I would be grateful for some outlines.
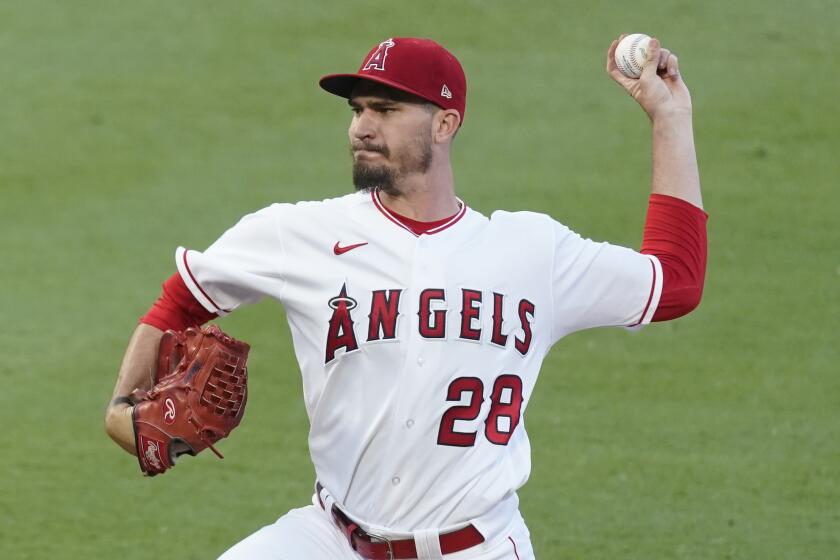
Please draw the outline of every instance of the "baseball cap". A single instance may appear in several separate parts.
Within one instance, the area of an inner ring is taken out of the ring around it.
[[[363,79],[383,84],[417,96],[445,109],[454,109],[458,111],[463,124],[466,102],[466,79],[461,65],[455,56],[435,41],[429,39],[396,37],[387,39],[372,48],[364,58],[357,72],[353,74],[331,74],[323,76],[319,82],[320,87],[329,92],[348,99],[358,80]]]

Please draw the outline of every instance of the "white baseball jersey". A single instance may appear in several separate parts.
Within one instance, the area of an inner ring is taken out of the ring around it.
[[[302,376],[306,408],[310,422],[309,446],[317,477],[348,515],[370,531],[404,531],[461,526],[471,521],[484,534],[504,526],[518,509],[516,490],[526,482],[530,471],[530,446],[523,420],[544,357],[555,342],[571,332],[598,326],[635,326],[649,322],[658,304],[662,276],[658,259],[626,248],[586,240],[544,214],[496,211],[489,218],[461,204],[461,211],[448,222],[423,235],[414,235],[380,203],[377,193],[356,193],[325,201],[273,205],[243,218],[204,252],[177,249],[177,268],[192,293],[208,310],[222,315],[267,296],[279,300],[285,307]]]

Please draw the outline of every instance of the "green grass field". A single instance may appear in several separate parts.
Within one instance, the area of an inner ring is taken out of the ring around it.
[[[249,410],[239,430],[221,445],[225,461],[205,453],[162,477],[143,479],[134,459],[109,442],[101,424],[127,338],[174,268],[173,249],[180,244],[202,249],[243,214],[273,202],[325,198],[350,191],[346,105],[315,86],[322,73],[355,69],[369,46],[389,36],[428,35],[447,45],[465,63],[470,89],[467,120],[454,152],[458,193],[473,207],[486,213],[498,208],[544,211],[590,237],[638,247],[649,185],[649,126],[643,112],[604,74],[604,53],[620,32],[648,31],[677,53],[695,104],[697,143],[710,227],[710,257],[704,302],[694,315],[633,334],[616,329],[580,333],[561,342],[549,355],[525,420],[534,447],[532,480],[519,493],[538,557],[544,560],[659,559],[826,560],[840,558],[840,137],[838,39],[840,4],[835,0],[708,2],[554,2],[488,1],[407,3],[242,1],[59,2],[14,0],[0,4],[0,275],[3,320],[0,341],[0,559],[213,558],[247,534],[309,500],[314,475],[308,456],[301,384],[281,306],[267,302],[224,319],[222,327],[253,345]]]

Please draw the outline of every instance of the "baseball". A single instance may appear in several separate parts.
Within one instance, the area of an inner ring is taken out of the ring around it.
[[[623,74],[628,77],[638,79],[641,75],[647,55],[647,49],[651,38],[645,34],[637,33],[635,34],[630,34],[620,41],[616,48],[614,56],[616,65]]]

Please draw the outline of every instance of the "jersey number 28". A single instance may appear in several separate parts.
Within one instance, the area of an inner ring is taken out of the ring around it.
[[[495,381],[490,399],[491,405],[485,424],[485,437],[492,443],[498,445],[507,445],[519,423],[522,403],[522,380],[518,376],[505,374],[498,377]],[[463,393],[470,393],[469,404],[450,407],[443,415],[438,433],[438,444],[451,446],[470,447],[475,444],[477,432],[460,432],[455,430],[455,420],[472,421],[478,417],[484,397],[484,387],[481,379],[474,377],[461,377],[452,381],[448,388],[447,401],[461,402]]]

